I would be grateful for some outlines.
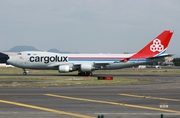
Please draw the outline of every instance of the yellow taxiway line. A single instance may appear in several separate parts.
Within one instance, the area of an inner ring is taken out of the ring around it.
[[[95,117],[84,115],[78,114],[67,112],[56,110],[48,108],[37,106],[25,104],[21,103],[15,102],[4,100],[0,100],[1,103],[12,104],[10,105],[15,105],[19,106],[24,107],[35,109],[46,111],[55,113],[63,115],[67,115],[81,118],[93,118]]]
[[[173,101],[179,102],[180,100],[179,99],[175,99],[165,98],[156,97],[150,96],[143,96],[130,94],[118,94],[122,96],[134,97],[141,98],[154,99],[162,100]]]
[[[131,104],[127,104],[115,102],[111,102],[99,100],[95,100],[83,98],[79,98],[66,96],[51,94],[45,94],[43,95],[54,97],[62,98],[74,100],[84,101],[98,103],[108,104],[115,105],[123,106],[128,107],[138,108],[152,110],[160,111],[167,112],[176,113],[180,114],[180,111],[166,109],[158,108],[156,108],[144,106],[135,105]]]

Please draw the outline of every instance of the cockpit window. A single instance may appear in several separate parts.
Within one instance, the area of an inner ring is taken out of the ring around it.
[[[23,55],[20,53],[16,54],[19,55]]]

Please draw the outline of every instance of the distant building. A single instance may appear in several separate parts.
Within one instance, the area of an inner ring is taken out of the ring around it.
[[[172,62],[163,62],[162,65],[167,66],[174,66],[174,63]]]
[[[166,61],[162,63],[162,65],[167,66],[174,66],[173,59],[175,58],[169,57],[164,60]]]
[[[170,57],[169,57],[165,59],[165,62],[172,62],[174,58]]]

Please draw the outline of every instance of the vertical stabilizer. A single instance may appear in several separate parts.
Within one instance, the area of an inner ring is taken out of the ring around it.
[[[164,31],[158,36],[154,39],[147,45],[138,52],[131,57],[132,58],[147,58],[159,56],[164,53],[165,53],[165,52],[167,48],[173,33],[174,32],[170,30],[166,30]]]

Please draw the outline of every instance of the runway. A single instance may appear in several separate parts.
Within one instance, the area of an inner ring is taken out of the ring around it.
[[[180,75],[158,75],[149,76],[139,75],[128,75],[135,78],[140,77],[144,78],[149,77],[156,80],[155,82],[150,84],[124,85],[119,85],[111,86],[113,85],[102,86],[66,87],[59,87],[37,88],[0,88],[0,114],[1,118],[30,118],[34,117],[43,118],[47,117],[56,118],[97,118],[98,115],[104,115],[105,118],[131,118],[129,117],[138,118],[155,118],[160,117],[160,114],[164,114],[166,117],[171,118],[180,117],[180,79]],[[122,76],[128,76],[127,74]]]

